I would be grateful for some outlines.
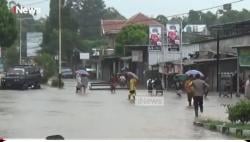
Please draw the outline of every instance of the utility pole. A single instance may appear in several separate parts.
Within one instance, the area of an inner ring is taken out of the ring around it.
[[[182,24],[183,22],[181,18],[180,29],[180,49],[179,47],[181,61],[181,75],[183,72],[183,58],[182,53],[183,55],[182,50],[182,43],[183,45],[182,36]]]
[[[60,2],[58,2],[58,6],[59,10],[58,9],[59,15],[59,22],[58,20],[59,26],[59,56],[58,54],[59,60],[59,72],[58,76],[59,86],[58,84],[59,88],[63,87],[61,85],[62,80],[61,82],[61,0],[57,0]]]
[[[220,59],[219,46],[220,46],[219,41],[220,40],[219,29],[217,29],[217,91],[220,91],[220,84],[219,79],[220,81],[219,76],[220,78],[219,73],[219,72],[220,68],[219,70]]]
[[[19,22],[19,31],[20,29],[19,34],[19,39],[20,37],[19,42],[19,63],[21,66],[22,62],[22,27],[21,22],[22,24],[21,14],[19,18],[20,22],[19,20],[20,24]]]

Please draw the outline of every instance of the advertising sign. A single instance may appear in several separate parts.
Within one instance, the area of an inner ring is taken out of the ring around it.
[[[180,43],[180,25],[178,24],[168,24],[166,25],[167,31],[167,38],[168,50],[171,51],[179,51]]]
[[[89,58],[89,53],[80,53],[80,59],[83,60],[88,60]]]
[[[37,56],[37,53],[40,49],[41,51],[41,46],[43,39],[43,33],[39,32],[28,32],[27,35],[27,57],[33,57]]]
[[[162,27],[160,26],[150,26],[149,29],[149,43],[150,41],[149,46],[149,50],[154,50],[158,51],[156,50],[160,51],[162,47]]]

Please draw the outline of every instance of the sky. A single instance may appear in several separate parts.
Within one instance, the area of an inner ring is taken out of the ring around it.
[[[177,14],[183,13],[187,13],[190,10],[198,10],[212,7],[225,4],[225,3],[229,3],[238,0],[104,0],[106,7],[113,7],[117,9],[121,14],[127,18],[128,18],[140,12],[150,17],[155,17],[160,14],[167,16],[171,16]],[[44,17],[48,16],[49,12],[49,6],[50,0],[15,0],[15,1],[20,3],[25,6],[37,8],[41,8],[41,13],[34,18]],[[243,1],[236,3],[235,2],[232,6],[233,9],[240,10],[244,8],[250,10],[250,0],[243,0]],[[216,11],[216,9],[215,9],[211,11]]]

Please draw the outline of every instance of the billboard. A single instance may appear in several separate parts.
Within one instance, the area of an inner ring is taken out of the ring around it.
[[[89,58],[89,53],[80,53],[80,59],[83,60],[88,60]]]
[[[179,51],[180,43],[180,25],[178,24],[168,24],[166,25],[167,33],[167,39],[168,51]]]
[[[162,45],[162,27],[160,26],[150,26],[149,29],[149,50],[156,50],[161,51]]]
[[[33,57],[37,56],[37,53],[40,49],[41,51],[41,46],[43,39],[43,33],[41,32],[28,32],[26,38],[27,36],[27,57]]]

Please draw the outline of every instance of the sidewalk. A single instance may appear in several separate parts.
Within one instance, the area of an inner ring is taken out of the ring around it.
[[[228,118],[228,114],[226,113],[227,109],[227,105],[231,104],[235,104],[241,100],[245,100],[246,99],[243,94],[241,97],[237,97],[234,95],[233,94],[232,98],[228,97],[219,97],[218,93],[216,92],[210,92],[207,97],[208,98],[204,98],[204,113],[202,114],[201,115],[202,118],[207,118],[224,121],[228,121],[227,116]],[[165,102],[165,106],[175,109],[175,105],[179,107],[182,106],[184,109],[186,106],[186,109],[193,111],[193,108],[194,107],[188,107],[188,103],[186,94],[183,93],[181,96],[177,96],[175,91],[166,91],[164,92]],[[137,95],[143,96],[146,95],[147,97],[148,93],[146,89],[145,89],[141,90],[137,90]],[[194,116],[194,112],[193,112],[193,116]]]

